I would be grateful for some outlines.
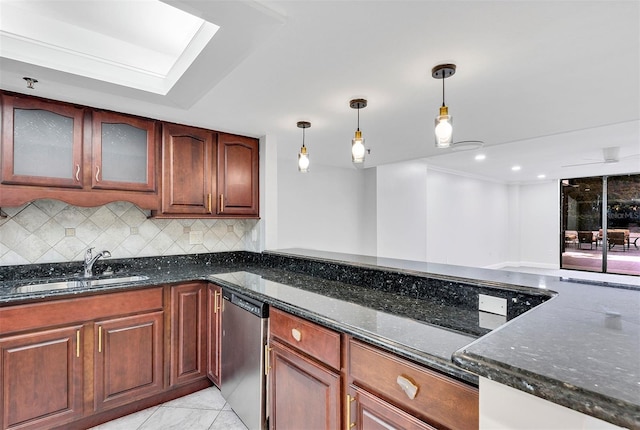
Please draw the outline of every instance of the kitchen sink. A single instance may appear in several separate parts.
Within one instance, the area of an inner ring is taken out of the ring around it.
[[[133,275],[135,276],[112,277],[108,278],[90,279],[75,278],[71,280],[65,280],[52,282],[40,281],[37,283],[21,286],[16,288],[16,292],[35,292],[53,290],[66,289],[107,285],[128,283],[147,280],[149,276],[139,275]]]

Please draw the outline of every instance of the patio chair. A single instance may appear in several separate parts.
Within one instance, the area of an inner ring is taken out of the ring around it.
[[[608,239],[609,249],[611,249],[616,245],[622,245],[623,251],[627,249],[625,249],[626,240],[625,233],[622,231],[616,232],[618,231],[609,231],[607,237],[608,235]]]
[[[593,249],[593,244],[595,243],[595,239],[594,235],[592,231],[579,231],[578,234],[578,246],[581,250],[583,244],[588,244],[590,245],[590,249]]]

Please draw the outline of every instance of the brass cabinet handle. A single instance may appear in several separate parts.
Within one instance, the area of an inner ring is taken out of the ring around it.
[[[222,194],[220,194],[219,200],[220,212],[224,212],[224,195]]]
[[[214,306],[213,313],[216,314],[220,311],[219,302],[219,296],[222,294],[218,292],[214,292]]]
[[[101,353],[102,351],[102,328],[103,327],[99,326],[98,333],[98,352]]]
[[[212,211],[212,196],[210,192],[207,197],[207,202],[208,212],[211,213]]]
[[[348,393],[347,395],[346,410],[347,421],[346,419],[346,430],[348,430],[356,426],[356,423],[351,421],[351,402],[356,401],[355,397],[351,397]]]
[[[268,344],[265,344],[265,361],[264,359],[265,364],[265,368],[264,373],[265,371],[265,376],[268,376],[269,372],[270,368],[271,370],[269,355],[270,357],[270,350],[271,352],[272,348],[270,348]]]
[[[100,172],[100,166],[96,165],[96,173],[95,178],[96,182],[100,182],[99,176]]]
[[[410,380],[402,375],[398,375],[396,381],[400,387],[405,393],[409,399],[413,400],[416,396],[418,392],[419,387]]]
[[[302,335],[301,331],[295,328],[294,327],[291,331],[292,337],[298,342],[302,341],[301,340]]]
[[[78,329],[76,333],[76,357],[80,358],[80,330]]]
[[[76,164],[76,168],[75,177],[76,181],[79,182],[79,178],[80,166],[79,164]]]

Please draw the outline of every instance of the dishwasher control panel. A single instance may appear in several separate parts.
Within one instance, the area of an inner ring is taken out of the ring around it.
[[[268,317],[268,305],[252,298],[237,294],[237,293],[223,289],[223,298],[233,304],[259,317],[264,318]]]

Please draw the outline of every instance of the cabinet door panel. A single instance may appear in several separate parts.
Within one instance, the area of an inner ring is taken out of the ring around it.
[[[2,172],[2,182],[8,184],[37,185],[82,188],[82,133],[84,110],[67,105],[52,103],[31,99],[22,99],[4,95],[3,99]]]
[[[269,380],[270,398],[270,425],[272,429],[324,429],[331,430],[340,428],[340,376],[308,358],[281,344],[272,340],[271,345]]]
[[[215,186],[214,182],[215,168],[215,134],[205,130],[171,124],[165,124],[163,128],[163,144],[162,155],[163,163],[162,212],[168,214],[213,214],[215,203]]]
[[[92,188],[115,189],[135,191],[155,191],[155,180],[156,136],[155,121],[106,112],[93,112],[92,153]]]
[[[3,429],[19,428],[24,429],[40,429],[64,423],[82,415],[82,354],[78,342],[83,326],[74,326],[3,338],[0,343],[2,369],[1,373],[2,399],[0,410]]]
[[[124,404],[136,399],[141,398],[162,390],[163,376],[163,352],[162,343],[163,311],[156,312],[114,319],[96,323],[94,328],[95,356],[95,389],[94,398],[96,411]]]
[[[257,216],[259,212],[258,202],[259,198],[258,174],[259,166],[259,145],[256,139],[233,135],[221,134],[218,147],[218,186],[219,192],[218,213],[222,215],[236,215]]]
[[[171,382],[172,386],[206,377],[206,348],[205,313],[206,307],[205,284],[194,283],[174,286],[171,291],[172,322],[171,333],[171,355],[172,359]]]
[[[358,430],[435,430],[435,428],[423,422],[411,415],[399,409],[363,390],[354,386],[350,386],[349,393],[351,402],[348,408],[349,414],[348,419],[351,421],[347,427],[351,426]]]

